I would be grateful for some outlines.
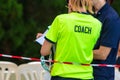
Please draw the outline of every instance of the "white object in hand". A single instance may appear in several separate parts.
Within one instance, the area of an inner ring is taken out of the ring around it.
[[[49,25],[48,28],[43,34],[43,35],[35,40],[37,42],[41,45],[43,45],[45,38],[44,38],[50,27]]]

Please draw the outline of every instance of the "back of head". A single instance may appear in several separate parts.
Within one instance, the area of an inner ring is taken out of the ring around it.
[[[80,12],[82,11],[80,10],[91,12],[89,13],[93,13],[92,8],[93,7],[92,0],[69,0],[69,5],[72,7],[72,11],[76,11],[76,10]]]

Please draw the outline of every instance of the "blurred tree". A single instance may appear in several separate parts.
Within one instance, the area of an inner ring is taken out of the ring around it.
[[[112,5],[113,7],[118,13],[120,16],[120,8],[119,10],[120,6],[120,0],[114,0],[113,4]]]
[[[64,7],[63,1],[61,0],[60,1],[58,0],[54,1],[52,0],[48,2],[48,0],[13,0],[0,0],[0,53],[15,55],[25,56],[30,57],[39,57],[40,55],[39,53],[40,45],[34,42],[35,38],[37,32],[42,32],[46,29],[48,25],[50,25],[52,21],[56,15],[62,13],[64,10],[65,12],[63,5]],[[23,60],[18,60],[11,59],[14,61],[19,64],[22,62],[26,62]],[[2,61],[2,59],[7,60],[12,60],[10,59],[4,58],[0,58]]]
[[[8,53],[12,50],[9,48],[14,48],[15,51],[15,48],[19,46],[22,42],[23,41],[19,38],[23,38],[24,35],[19,33],[21,32],[22,29],[21,26],[24,26],[24,24],[22,20],[22,5],[17,3],[17,1],[15,0],[0,0],[0,31],[1,29],[0,34],[3,34],[1,35],[0,36],[0,42],[1,46],[0,46],[6,54],[7,53]]]
[[[64,1],[66,0],[49,0],[49,3],[48,0],[33,0],[35,1],[31,0],[19,0],[19,3],[22,3],[24,8],[23,9],[24,21],[25,23],[29,23],[31,19],[33,21],[33,25],[35,21],[35,25],[34,28],[31,28],[30,32],[31,33],[27,35],[31,35],[27,38],[25,39],[28,40],[28,39],[31,40],[31,39],[34,40],[37,32],[44,32],[48,25],[50,25],[53,20],[55,16],[61,13],[66,12],[65,3]],[[39,50],[41,46],[36,43],[34,43],[31,41],[30,41],[25,44],[26,45],[22,47],[26,47],[26,50],[22,52],[24,52],[24,56],[31,56],[31,52],[33,57],[34,55],[35,57],[39,55],[40,55]],[[30,26],[29,24],[25,25],[28,26],[28,25]],[[38,55],[36,54],[37,52],[38,54]]]
[[[31,18],[28,22],[24,22],[23,12],[23,8],[22,4],[18,3],[17,0],[0,0],[0,35],[1,33],[0,38],[0,53],[8,54],[17,55],[22,55],[20,56],[24,55],[24,52],[26,52],[27,48],[31,46],[31,45],[27,45],[30,44],[30,41],[33,42],[33,39],[31,39],[35,36],[32,36],[32,35],[35,30],[36,23]],[[33,43],[31,43],[32,44],[33,46]],[[6,57],[5,59],[7,59]],[[17,62],[19,62],[18,60]],[[33,37],[30,37],[31,36]]]

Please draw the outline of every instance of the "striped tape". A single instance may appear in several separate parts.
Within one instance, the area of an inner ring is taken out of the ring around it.
[[[31,58],[19,56],[15,56],[11,55],[0,54],[0,57],[4,57],[11,58],[21,59],[26,60],[39,61],[41,60],[37,58]]]
[[[57,63],[66,64],[73,64],[87,66],[92,66],[105,67],[120,67],[120,65],[114,64],[116,65],[108,64],[83,64],[71,62],[63,62],[51,60],[42,60],[42,61],[47,62]],[[19,56],[8,55],[4,54],[0,54],[0,58],[1,57],[13,58],[18,59],[28,60],[35,61],[41,61],[39,58],[32,58]]]

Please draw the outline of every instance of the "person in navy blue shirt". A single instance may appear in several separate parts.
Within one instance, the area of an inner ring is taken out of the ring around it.
[[[118,48],[120,36],[120,21],[119,16],[115,10],[104,0],[93,0],[95,12],[96,13],[95,16],[98,20],[99,19],[103,24],[101,34],[99,39],[95,46],[94,51],[94,57],[93,64],[110,64],[114,65],[116,63],[116,59]],[[114,80],[114,67],[94,67],[96,66],[93,67],[94,73],[94,80]]]

